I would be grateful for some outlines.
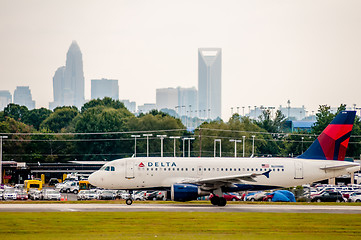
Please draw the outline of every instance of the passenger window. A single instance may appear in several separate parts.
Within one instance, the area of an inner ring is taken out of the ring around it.
[[[108,165],[105,169],[105,171],[109,171],[110,169]]]
[[[164,168],[164,171],[166,171],[166,168]]]
[[[223,171],[223,168],[221,168],[221,171]]]
[[[183,168],[181,168],[181,171],[183,171]]]
[[[115,167],[113,166],[111,166],[111,171],[115,171]]]
[[[208,167],[208,171],[211,171],[210,167],[209,169]]]
[[[194,171],[194,168],[192,168],[192,171]]]
[[[204,168],[204,172],[205,171],[208,169]]]
[[[185,168],[185,171],[188,171],[188,168]]]
[[[230,171],[232,171],[232,168],[230,168]]]

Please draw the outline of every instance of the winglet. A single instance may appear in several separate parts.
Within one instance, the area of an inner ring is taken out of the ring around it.
[[[266,172],[262,173],[262,175],[265,175],[268,179],[269,177],[269,173],[273,170],[269,170]]]

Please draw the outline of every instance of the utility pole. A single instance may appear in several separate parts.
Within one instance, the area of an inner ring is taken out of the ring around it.
[[[2,151],[3,139],[9,138],[6,136],[0,136],[0,186],[1,186],[3,182],[2,181],[3,178],[2,173],[2,153],[3,149]]]

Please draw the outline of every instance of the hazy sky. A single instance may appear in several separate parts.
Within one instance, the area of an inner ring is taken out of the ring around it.
[[[124,0],[106,1],[72,0],[51,1],[45,0],[0,0],[0,90],[10,90],[12,95],[17,86],[30,86],[37,107],[48,107],[48,102],[53,101],[52,78],[57,68],[65,64],[67,50],[73,40],[77,40],[83,55],[86,99],[90,99],[90,87],[91,79],[107,78],[119,80],[119,95],[121,99],[130,99],[140,105],[144,103],[155,103],[155,88],[172,87],[198,87],[198,48],[211,47],[222,47],[222,112],[226,121],[230,115],[231,107],[254,105],[275,106],[286,105],[289,98],[293,107],[304,105],[309,111],[316,110],[321,103],[336,106],[342,103],[361,105],[361,1],[304,0],[300,1],[283,0],[277,1],[265,0],[261,1],[216,1]]]

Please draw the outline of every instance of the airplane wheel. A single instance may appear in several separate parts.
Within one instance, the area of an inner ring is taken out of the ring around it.
[[[133,202],[133,200],[131,199],[127,199],[126,202],[127,205],[131,205]]]
[[[213,205],[219,205],[220,199],[218,196],[213,196],[211,199],[212,206]]]
[[[321,199],[317,199],[317,202],[321,202]]]
[[[219,198],[219,202],[218,206],[225,206],[227,202],[225,198],[221,197]]]

